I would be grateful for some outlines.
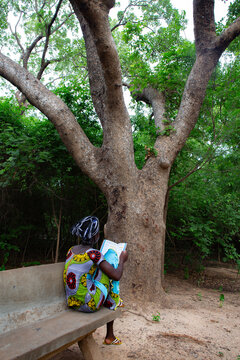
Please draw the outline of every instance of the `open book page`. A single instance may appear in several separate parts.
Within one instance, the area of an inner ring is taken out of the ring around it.
[[[121,252],[125,250],[127,245],[127,243],[116,243],[106,239],[103,242],[101,247],[100,250],[101,251],[103,255],[110,249],[111,249],[115,250],[118,255],[118,257],[120,256]]]

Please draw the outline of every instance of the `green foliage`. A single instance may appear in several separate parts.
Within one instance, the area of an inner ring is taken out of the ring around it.
[[[20,1],[11,0],[7,2],[11,28],[7,26],[6,14],[3,22],[5,31],[1,34],[7,46],[4,52],[18,58],[22,62],[26,57],[26,50],[32,48],[27,64],[27,68],[36,75],[39,74],[40,69],[47,65],[44,70],[44,75],[42,79],[50,83],[60,76],[63,80],[68,75],[68,81],[77,74],[81,66],[81,75],[86,64],[85,56],[85,52],[83,39],[79,38],[79,27],[78,22],[71,9],[68,0],[63,0],[58,10],[58,2],[52,0],[44,1],[40,0]],[[0,18],[0,29],[1,27],[1,16]],[[54,87],[54,83],[49,85]],[[6,2],[2,0],[1,4]]]
[[[0,0],[0,30],[2,31],[6,29],[7,27],[7,22],[8,6],[8,1],[6,0]],[[1,40],[1,34],[0,36],[0,42]]]
[[[222,303],[224,300],[224,294],[220,294],[219,299]]]
[[[202,259],[211,258],[234,263],[239,266],[240,259],[239,236],[240,213],[239,200],[240,194],[239,165],[240,155],[239,150],[240,108],[238,92],[239,84],[239,60],[237,56],[232,62],[217,68],[208,87],[207,95],[202,108],[198,124],[192,132],[184,147],[172,167],[170,185],[183,178],[194,169],[199,169],[178,185],[172,188],[169,200],[167,224],[168,228],[167,247],[171,248],[173,243],[176,247],[192,255],[199,250]]]
[[[219,299],[219,307],[222,307],[225,299],[224,294],[220,294]]]
[[[146,160],[151,156],[156,156],[157,154],[155,148],[154,150],[154,146],[157,136],[157,130],[153,120],[151,114],[147,114],[142,104],[139,103],[134,107],[135,113],[131,118],[133,132],[134,150],[135,160],[137,167],[141,169],[145,163]]]
[[[232,2],[229,4],[228,15],[227,13],[228,19],[228,21],[231,22],[235,21],[240,15],[240,1],[238,0],[236,0]]]
[[[3,256],[2,260],[2,264],[0,264],[0,271],[4,270],[7,268],[5,267],[8,261],[10,254],[11,251],[19,251],[20,249],[16,246],[11,244],[7,241],[5,240],[8,240],[5,234],[1,234],[0,237],[0,249],[2,250]]]
[[[60,208],[62,209],[61,222],[61,232],[60,257],[64,255],[70,246],[72,241],[69,230],[72,224],[84,215],[94,213],[101,218],[105,218],[106,210],[106,201],[104,197],[94,184],[81,172],[66,149],[53,125],[46,119],[39,120],[32,117],[22,116],[19,107],[15,106],[13,100],[0,99],[0,186],[2,193],[2,204],[0,216],[0,225],[2,230],[1,241],[2,251],[0,262],[5,269],[7,262],[19,264],[32,261],[31,255],[37,256],[34,261],[48,259],[52,256],[52,252],[55,247],[57,228],[55,218],[59,221]],[[76,104],[72,109],[81,125],[86,128],[86,133],[96,146],[100,146],[102,139],[102,131],[95,119],[87,91],[83,89],[76,92],[79,98]],[[73,91],[65,87],[58,90],[59,94],[71,105]],[[20,254],[17,258],[13,252],[20,248]],[[87,129],[87,118],[91,120]]]
[[[184,85],[195,58],[193,44],[181,38],[180,31],[184,29],[186,23],[184,11],[181,15],[176,9],[174,9],[169,1],[161,1],[153,0],[148,6],[144,6],[139,2],[139,11],[137,15],[135,10],[137,2],[133,2],[126,12],[124,18],[125,26],[113,34],[116,40],[121,61],[123,73],[125,80],[131,84],[132,94],[150,86],[164,92],[166,99],[166,103],[167,109],[166,114],[169,119],[174,119],[181,97]]]
[[[215,166],[214,171],[210,166],[192,176],[172,190],[172,194],[170,194],[168,219],[168,231],[171,237],[179,247],[194,251],[193,243],[200,251],[202,258],[213,256],[222,258],[223,261],[228,261],[239,262],[239,234],[240,212],[238,198],[239,200],[239,189],[231,191],[232,183],[231,181],[229,190],[224,184],[228,183],[228,177],[233,175],[235,171],[230,171],[222,173]],[[178,209],[177,214],[175,209]]]
[[[63,85],[57,88],[54,92],[64,101],[75,116],[85,133],[93,144],[94,145],[100,147],[102,144],[102,138],[103,136],[102,129],[94,111],[88,86],[83,80],[80,84],[78,80],[74,80],[68,85]]]
[[[19,235],[25,228],[24,226],[18,226],[17,228],[13,228],[8,230],[8,233],[2,233],[0,236],[0,248],[2,251],[3,256],[1,260],[2,263],[0,265],[0,271],[3,270],[5,270],[5,267],[8,261],[10,254],[12,251],[19,252],[20,250],[18,246],[13,244],[12,243],[13,240],[17,239]]]
[[[224,18],[216,25],[217,34],[219,34],[223,31],[240,16],[240,2],[239,0],[236,0],[229,2],[228,12],[226,18]],[[227,50],[227,54],[229,55],[229,53],[239,54],[239,35],[230,45]]]

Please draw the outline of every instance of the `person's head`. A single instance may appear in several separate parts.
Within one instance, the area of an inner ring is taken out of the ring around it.
[[[83,218],[72,227],[71,230],[72,235],[77,235],[75,236],[81,237],[82,241],[81,241],[83,245],[89,245],[91,246],[97,242],[99,238],[99,221],[97,217],[92,216],[88,216]]]

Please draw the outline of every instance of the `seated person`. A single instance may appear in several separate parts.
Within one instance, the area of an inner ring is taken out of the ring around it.
[[[123,272],[123,264],[127,261],[128,255],[126,251],[122,252],[118,260],[117,254],[109,249],[105,256],[98,250],[94,249],[94,245],[99,239],[99,221],[97,217],[89,216],[82,219],[71,228],[71,233],[81,238],[81,244],[73,246],[68,251],[63,275],[66,294],[67,305],[76,310],[84,312],[93,312],[99,310],[101,305],[113,310],[124,305],[119,295],[119,281]],[[107,345],[113,344],[117,345],[122,343],[115,335],[114,337],[113,328],[113,321],[107,324],[107,333],[104,342]]]

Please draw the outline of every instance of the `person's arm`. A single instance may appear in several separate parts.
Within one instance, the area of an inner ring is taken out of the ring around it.
[[[123,265],[127,260],[128,259],[128,255],[127,251],[123,251],[120,255],[119,260],[119,264],[117,268],[116,270],[110,263],[109,263],[105,260],[101,262],[99,266],[102,271],[110,278],[114,280],[120,280],[121,277],[123,272]]]

